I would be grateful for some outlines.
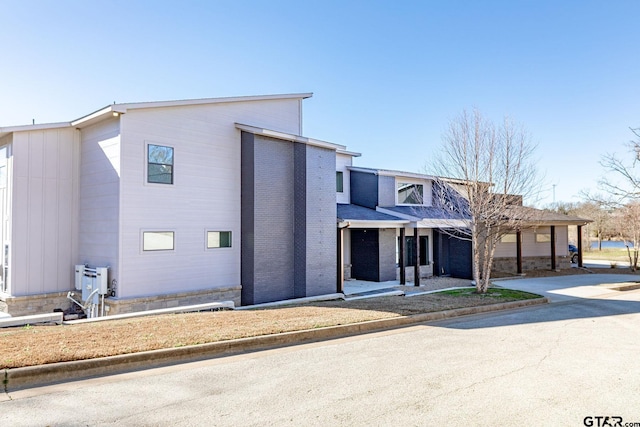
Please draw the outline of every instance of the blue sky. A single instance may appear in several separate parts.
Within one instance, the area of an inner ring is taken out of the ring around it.
[[[441,143],[448,122],[464,109],[477,108],[494,121],[508,115],[526,126],[538,148],[539,168],[546,176],[546,203],[552,203],[554,183],[556,201],[578,201],[579,190],[596,188],[597,179],[604,173],[598,162],[605,152],[624,152],[624,144],[633,137],[628,127],[640,127],[640,33],[637,29],[639,1],[311,1],[139,1],[133,0],[73,1],[0,0],[0,126],[72,120],[114,102],[129,102],[297,92],[314,92],[304,105],[304,135],[344,145],[363,154],[356,165],[421,172]]]

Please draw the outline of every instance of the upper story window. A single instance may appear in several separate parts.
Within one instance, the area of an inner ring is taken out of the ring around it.
[[[337,171],[336,174],[336,192],[342,193],[343,191],[343,172],[341,171]]]
[[[424,185],[415,183],[397,181],[397,205],[420,205],[424,204]]]
[[[173,184],[173,179],[174,149],[171,147],[149,144],[148,149],[147,182],[152,183]]]

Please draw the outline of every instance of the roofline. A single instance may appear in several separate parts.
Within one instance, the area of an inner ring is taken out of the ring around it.
[[[402,171],[369,168],[363,167],[349,166],[348,169],[352,171],[370,173],[381,176],[387,176],[402,177],[418,179],[433,180],[439,178],[431,175]]]
[[[260,101],[282,99],[305,99],[314,96],[312,92],[305,93],[283,94],[229,97],[207,98],[166,101],[159,101],[113,104],[102,108],[70,122],[72,126],[82,126],[93,122],[105,115],[115,113],[124,114],[129,110],[153,108],[175,107],[180,106],[240,102]]]
[[[36,124],[28,125],[12,126],[4,127],[0,127],[0,134],[25,131],[62,128],[69,127],[72,125],[68,122],[58,122],[56,123]]]
[[[348,155],[352,157],[359,157],[363,154],[356,152],[355,152],[339,149],[340,150],[336,150],[338,154],[343,154]]]
[[[395,228],[398,226],[405,226],[411,222],[407,220],[363,220],[339,218],[338,225],[339,223],[340,228]]]
[[[285,140],[293,142],[302,143],[308,145],[331,149],[336,151],[341,149],[343,150],[347,147],[340,145],[328,142],[309,138],[301,136],[278,131],[270,130],[249,125],[237,123],[234,125],[239,129],[243,131],[262,136]]]

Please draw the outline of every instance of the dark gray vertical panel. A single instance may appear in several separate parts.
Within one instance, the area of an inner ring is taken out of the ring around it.
[[[254,303],[260,303],[293,298],[295,269],[294,256],[294,162],[294,150],[291,142],[256,135],[254,153],[255,168],[254,184],[255,188],[254,201],[254,233],[255,237],[254,256]]]
[[[378,204],[378,176],[373,173],[362,172],[358,171],[350,171],[350,187],[351,203],[362,206],[367,207],[374,210]]]
[[[241,283],[242,287],[241,294],[241,305],[254,305],[254,227],[255,223],[254,218],[254,202],[255,188],[254,165],[254,152],[255,138],[253,134],[242,132],[241,135]]]
[[[307,262],[306,250],[307,244],[307,148],[305,144],[293,143],[294,157],[294,228],[293,232],[294,240],[294,296],[297,297],[303,297],[307,296],[306,272]]]

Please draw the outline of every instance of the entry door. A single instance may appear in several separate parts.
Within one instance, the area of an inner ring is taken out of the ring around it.
[[[375,281],[379,281],[379,235],[377,229],[351,229],[351,277],[358,280]]]

